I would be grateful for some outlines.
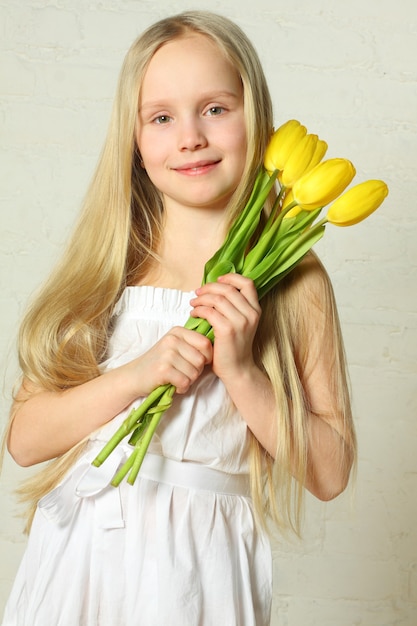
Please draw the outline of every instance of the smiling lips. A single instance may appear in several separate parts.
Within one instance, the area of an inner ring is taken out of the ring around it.
[[[177,172],[180,174],[190,176],[195,176],[208,173],[214,169],[221,160],[204,160],[196,162],[189,163],[173,168]]]

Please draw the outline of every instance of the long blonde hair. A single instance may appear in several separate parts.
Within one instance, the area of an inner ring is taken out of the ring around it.
[[[58,390],[81,384],[99,375],[99,366],[106,353],[111,312],[123,289],[145,274],[156,253],[160,236],[163,208],[160,196],[141,167],[134,140],[141,84],[151,58],[164,43],[194,32],[210,37],[240,74],[244,90],[244,107],[247,136],[247,155],[244,173],[229,205],[230,222],[248,198],[273,127],[272,104],[263,71],[253,46],[239,27],[225,17],[202,11],[190,11],[160,21],[146,30],[131,46],[123,63],[106,141],[74,232],[61,261],[30,307],[22,323],[19,339],[19,360],[24,377],[45,389]],[[260,515],[271,514],[280,525],[298,527],[302,488],[298,488],[292,498],[291,457],[296,458],[297,476],[305,476],[307,464],[306,406],[293,349],[295,332],[301,333],[293,312],[301,310],[300,284],[293,278],[265,299],[264,310],[256,341],[257,359],[273,382],[280,408],[280,441],[276,463],[262,451],[254,438],[252,446],[252,484],[255,505]],[[20,493],[35,506],[38,499],[55,485],[82,451],[84,443],[80,442],[64,456],[48,464],[42,475],[29,480]],[[337,371],[343,371],[343,357],[340,347],[340,338],[336,329],[333,335]],[[328,303],[335,321],[332,292],[328,286]],[[344,380],[334,381],[340,390],[344,389]],[[345,397],[340,402],[348,405]]]

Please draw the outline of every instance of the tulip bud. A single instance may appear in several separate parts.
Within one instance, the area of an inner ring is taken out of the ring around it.
[[[305,136],[307,131],[305,127],[300,124],[297,120],[290,120],[277,129],[271,138],[266,150],[264,160],[264,166],[267,171],[272,172],[276,170],[282,171],[289,156],[301,139]]]
[[[284,187],[292,187],[297,180],[305,173],[314,155],[318,140],[318,135],[307,134],[297,144],[289,156],[284,166],[281,178],[281,182]]]
[[[384,181],[378,180],[368,180],[353,187],[346,192],[335,201],[330,207],[326,217],[329,223],[339,226],[348,226],[356,224],[368,217],[373,212],[378,208],[388,194],[388,188]]]
[[[296,217],[302,210],[303,209],[299,206],[297,205],[293,207],[283,216],[284,221],[286,219],[290,219]]]
[[[304,173],[305,174],[312,169],[321,162],[324,157],[326,153],[328,148],[328,144],[323,140],[318,139],[315,150],[313,156]]]
[[[336,199],[342,193],[352,180],[355,175],[356,171],[353,165],[349,160],[338,158],[333,158],[318,164],[311,170],[305,174],[296,182],[292,188],[294,199],[297,203],[305,209],[310,210],[324,206]]]
[[[285,196],[284,200],[282,204],[281,210],[284,211],[288,209],[284,214],[283,219],[288,219],[296,216],[300,213],[302,209],[300,206],[296,205],[291,208],[289,208],[291,204],[294,204],[294,200],[292,190],[289,190]]]

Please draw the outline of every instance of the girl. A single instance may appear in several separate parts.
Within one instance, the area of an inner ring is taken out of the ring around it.
[[[117,625],[244,626],[269,624],[271,599],[271,555],[264,522],[271,517],[279,526],[298,528],[303,488],[328,501],[346,488],[356,446],[346,383],[342,344],[332,290],[325,271],[312,253],[260,306],[253,282],[233,273],[199,289],[205,263],[219,247],[232,220],[248,198],[273,126],[270,97],[257,56],[242,30],[225,18],[204,12],[190,12],[163,20],[150,28],[131,46],[123,66],[108,136],[79,221],[63,259],[31,307],[21,327],[19,355],[24,379],[13,404],[7,446],[17,463],[24,466],[55,459],[22,490],[35,507],[27,549],[6,609],[3,626],[113,626]],[[99,470],[90,463],[132,407],[158,385],[172,382],[178,391],[154,438],[135,485],[109,486],[114,471],[129,453],[127,444],[120,445]],[[214,346],[204,337],[182,326],[190,313],[207,319],[216,332]]]

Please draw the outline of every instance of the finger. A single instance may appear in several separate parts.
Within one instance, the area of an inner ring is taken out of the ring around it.
[[[166,351],[163,360],[156,366],[156,374],[159,380],[159,384],[170,384],[174,385],[179,393],[185,393],[193,382],[199,377],[203,370],[206,363],[204,359],[200,353],[198,358],[191,359],[185,358],[177,351]]]
[[[191,315],[204,318],[208,321],[213,328],[216,337],[222,336],[235,337],[240,335],[251,336],[256,330],[260,317],[260,313],[256,310],[239,294],[239,298],[236,302],[232,302],[227,298],[222,295],[212,293],[208,293],[198,298],[197,298]]]
[[[159,364],[159,376],[163,379],[160,385],[168,382],[172,384],[176,387],[178,393],[186,393],[193,382],[195,382],[203,371],[205,366],[212,361],[212,344],[207,338],[193,331],[179,327],[174,327],[165,337],[163,349],[163,357]]]
[[[203,355],[205,362],[208,363],[211,361],[212,351],[212,345],[209,339],[200,333],[183,327],[175,327],[169,332],[179,340],[178,348],[183,354],[186,359],[188,354],[191,360],[194,353],[198,359],[198,355]]]
[[[196,298],[191,300],[192,306],[196,308],[202,306],[212,307],[227,316],[233,315],[233,308],[244,316],[248,316],[252,318],[254,312],[257,317],[261,312],[256,290],[252,282],[247,279],[241,280],[235,280],[232,274],[232,281],[236,284],[233,285],[228,282],[224,282],[210,283],[196,290]],[[195,315],[196,309],[192,314]]]
[[[195,291],[197,296],[206,293],[228,293],[223,291],[226,288],[242,294],[255,309],[259,309],[259,301],[257,291],[253,281],[237,273],[231,273],[219,277],[217,282],[213,283],[207,283]],[[229,292],[231,295],[232,291]]]
[[[243,294],[246,298],[255,308],[259,308],[259,300],[255,284],[252,280],[237,273],[231,273],[218,277],[218,283],[229,285],[233,287]]]

